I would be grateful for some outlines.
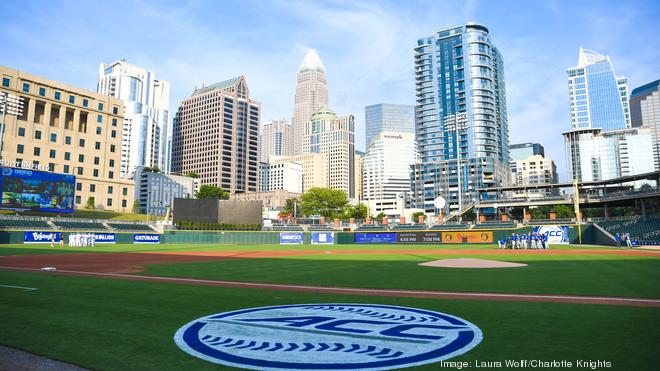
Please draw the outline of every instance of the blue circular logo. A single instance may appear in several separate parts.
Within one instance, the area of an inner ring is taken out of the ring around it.
[[[426,364],[448,359],[467,352],[482,341],[482,332],[477,326],[461,318],[438,312],[397,306],[358,304],[301,304],[255,308],[215,314],[193,320],[179,329],[174,337],[177,346],[187,353],[214,363],[243,368],[265,370],[302,369],[310,370],[365,369],[391,369]]]

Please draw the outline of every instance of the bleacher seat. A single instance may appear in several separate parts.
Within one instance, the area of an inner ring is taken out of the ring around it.
[[[367,231],[384,231],[388,230],[388,226],[386,225],[381,225],[365,224],[355,229],[355,231],[362,232]]]
[[[102,223],[89,221],[67,221],[53,220],[53,223],[59,227],[64,230],[108,230]]]
[[[433,226],[428,229],[430,230],[455,230],[470,229],[470,225],[466,223],[453,223],[451,224],[433,225]]]
[[[308,231],[334,231],[335,229],[327,225],[323,224],[313,224],[307,226]]]
[[[423,224],[398,224],[400,225],[396,225],[392,226],[391,230],[396,231],[413,231],[426,230],[427,226]]]
[[[53,228],[45,220],[31,219],[0,219],[0,229],[25,230],[49,230]]]
[[[107,225],[116,230],[123,231],[135,231],[154,232],[153,228],[146,224],[134,223],[112,223],[108,222]]]
[[[273,231],[303,231],[303,230],[302,226],[298,225],[290,224],[283,224],[279,225],[273,225]]]
[[[516,222],[508,221],[494,221],[492,222],[486,222],[480,223],[475,226],[476,229],[485,229],[504,228],[514,228],[517,226]]]
[[[633,240],[645,241],[649,244],[660,244],[660,217],[654,216],[649,217],[636,217],[628,219],[608,220],[596,223],[614,236],[616,233],[623,234],[628,232]]]

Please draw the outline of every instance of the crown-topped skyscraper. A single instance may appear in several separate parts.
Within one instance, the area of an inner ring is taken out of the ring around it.
[[[310,120],[312,115],[322,107],[328,105],[328,91],[324,65],[315,49],[309,49],[298,69],[297,76],[296,88],[293,120],[294,142],[294,154],[302,154],[303,135],[306,122]]]

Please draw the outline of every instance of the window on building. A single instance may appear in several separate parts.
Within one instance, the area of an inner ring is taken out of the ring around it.
[[[56,151],[55,149],[51,149],[49,152],[49,158],[56,158]]]
[[[115,163],[114,159],[110,159],[109,161],[109,165],[110,167],[114,167]]]
[[[100,102],[98,104],[98,109],[99,111],[103,111],[104,107],[104,104]]]
[[[65,152],[64,155],[64,159],[67,161],[69,161],[71,157],[71,153],[69,152]]]
[[[78,159],[78,161],[82,163],[83,161],[84,163],[84,156],[83,154],[79,154]]]
[[[63,172],[65,173],[69,173],[70,167],[69,165],[63,165]]]
[[[127,207],[127,202],[126,200],[122,200],[122,206],[123,208]]]
[[[55,164],[53,163],[49,163],[48,167],[48,171],[53,172],[55,172]]]
[[[83,174],[83,168],[81,167],[77,167],[77,173],[79,174],[76,174],[82,176]]]
[[[26,83],[23,83],[23,84],[22,88],[23,92],[29,93],[30,91],[30,84]]]
[[[102,133],[102,128],[100,127],[96,127],[96,134],[99,135]]]
[[[116,130],[112,130],[111,132],[111,136],[112,138],[116,138]]]
[[[103,119],[103,116],[101,115],[97,115],[97,121],[98,123],[102,123]]]
[[[39,87],[39,96],[45,97],[46,95],[46,89],[43,87]]]
[[[112,194],[113,192],[113,186],[108,186],[108,194]]]
[[[76,190],[78,191],[82,191],[82,183],[77,182],[79,183],[76,184]]]
[[[39,156],[40,154],[40,149],[39,147],[35,147],[33,153],[34,156]]]
[[[50,141],[52,142],[56,142],[57,140],[57,134],[55,133],[51,133],[50,136]]]
[[[99,142],[95,142],[95,148],[96,150],[100,150],[101,148],[101,143]]]
[[[42,135],[41,131],[37,130],[35,130],[34,137],[34,139],[40,140],[41,138],[41,133]]]
[[[75,199],[76,204],[80,204],[81,202],[81,196],[76,196]]]
[[[118,119],[114,118],[112,120],[112,126],[115,126],[116,128],[117,124],[117,120]]]
[[[17,147],[17,153],[21,153],[20,154],[24,153],[24,145],[20,144],[18,144]]]
[[[87,99],[83,99],[82,102],[83,107],[88,107],[89,103],[89,100]]]
[[[89,191],[91,192],[95,192],[95,184],[90,184]]]
[[[61,100],[61,92],[57,91],[55,92],[54,93],[54,99],[57,100]]]
[[[98,157],[94,157],[94,163],[95,165],[99,165],[100,163],[100,158]]]
[[[69,97],[69,103],[71,104],[75,104],[75,96],[71,95]]]
[[[81,139],[83,138],[79,139],[79,145],[80,147],[84,147],[85,145],[85,139]]]
[[[18,136],[23,137],[25,136],[25,128],[19,127],[18,130]]]
[[[10,79],[6,77],[3,77],[2,82],[2,86],[5,87],[9,87],[10,85]]]
[[[112,198],[108,198],[107,201],[107,206],[110,207],[112,206]]]
[[[116,107],[113,107],[113,111],[112,111],[114,115],[117,115],[118,113],[118,107],[114,106]]]
[[[128,194],[128,188],[124,187],[122,190],[122,194],[123,196],[127,196]]]
[[[99,175],[99,171],[98,169],[94,169],[93,172],[93,177],[98,177]]]
[[[114,179],[114,173],[113,171],[109,171],[109,173],[108,178],[110,179]]]
[[[65,139],[65,144],[70,145],[71,145],[72,142],[72,138],[70,136],[66,136]]]
[[[115,151],[116,146],[113,144],[111,145],[110,146],[110,152],[114,153]]]

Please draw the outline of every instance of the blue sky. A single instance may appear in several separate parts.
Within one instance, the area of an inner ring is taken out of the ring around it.
[[[567,178],[562,133],[570,129],[566,68],[576,65],[580,46],[611,56],[616,73],[629,77],[630,89],[660,78],[660,3],[656,1],[508,1],[265,1],[113,1],[3,0],[0,5],[3,22],[0,26],[0,64],[56,80],[95,90],[99,63],[123,59],[156,72],[158,78],[171,81],[171,113],[175,112],[180,101],[203,83],[209,84],[242,74],[246,76],[252,97],[262,103],[262,123],[271,119],[292,117],[296,70],[307,48],[315,48],[323,60],[329,82],[330,106],[339,114],[354,114],[356,118],[357,149],[364,149],[364,106],[377,103],[414,103],[413,52],[416,40],[444,27],[471,21],[485,23],[504,58],[511,143],[530,141],[541,142],[546,148],[546,155],[556,160],[561,179]]]

